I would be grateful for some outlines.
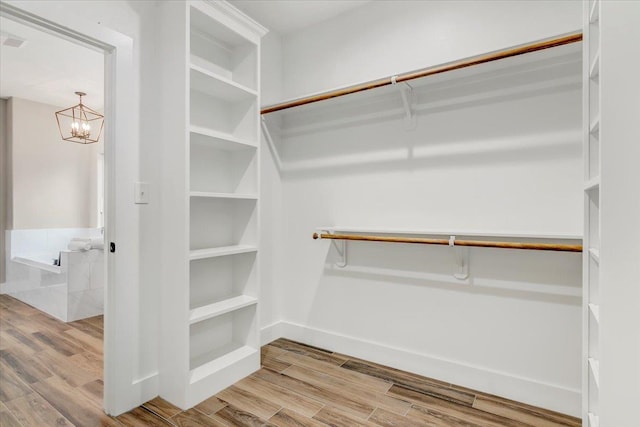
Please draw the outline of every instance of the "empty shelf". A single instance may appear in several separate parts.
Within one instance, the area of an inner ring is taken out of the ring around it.
[[[201,364],[195,368],[191,370],[190,377],[190,383],[193,384],[215,373],[236,363],[242,359],[244,359],[258,352],[258,350],[246,345],[242,346],[232,343],[224,347],[220,348],[209,354],[204,355],[199,358],[205,360],[209,359],[209,361]]]
[[[593,4],[591,8],[589,18],[589,22],[593,24],[599,20],[599,0],[594,0]]]
[[[599,249],[594,248],[590,248],[589,250],[589,254],[598,264],[599,262]]]
[[[588,361],[591,373],[592,373],[594,380],[596,386],[599,387],[599,362],[598,360],[593,358],[589,358]]]
[[[248,148],[256,148],[257,144],[248,140],[238,138],[230,134],[198,126],[191,125],[190,128],[190,132],[194,142],[200,143],[224,150],[231,151]]]
[[[599,131],[600,123],[600,118],[599,116],[594,118],[590,125],[590,133],[594,135],[597,135]]]
[[[190,76],[191,78],[191,88],[219,99],[232,102],[242,101],[247,100],[257,100],[257,92],[233,81],[227,78],[212,72],[202,67],[192,63]]]
[[[600,176],[596,176],[586,181],[584,187],[585,191],[588,191],[599,188],[600,182]]]
[[[190,312],[189,323],[192,324],[239,309],[252,305],[257,304],[257,298],[245,295],[241,295],[236,297],[231,298],[218,302],[193,309]]]
[[[599,75],[599,68],[600,56],[599,52],[597,53],[596,53],[595,57],[591,65],[589,74],[591,79],[596,79]]]
[[[587,306],[589,306],[589,309],[596,321],[599,322],[599,305],[591,303]]]
[[[191,197],[212,198],[236,199],[257,200],[258,196],[255,194],[248,194],[228,193],[206,192],[201,192],[193,191],[189,193]]]
[[[201,249],[195,250],[191,250],[189,254],[189,259],[194,260],[217,257],[232,255],[257,251],[257,247],[249,245],[235,245],[229,246]]]

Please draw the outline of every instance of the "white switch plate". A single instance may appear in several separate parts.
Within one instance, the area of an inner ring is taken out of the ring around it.
[[[134,185],[135,196],[134,197],[134,202],[137,204],[149,204],[149,184],[145,182],[136,182]]]

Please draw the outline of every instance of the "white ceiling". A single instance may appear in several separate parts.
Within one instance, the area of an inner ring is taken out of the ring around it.
[[[82,91],[89,94],[84,100],[89,107],[99,110],[103,108],[104,59],[103,54],[78,45],[69,41],[10,20],[0,16],[0,31],[4,39],[7,34],[27,41],[18,48],[0,44],[0,97],[5,98],[13,96],[67,108],[78,103],[74,91]],[[323,21],[352,9],[362,6],[372,0],[229,0],[232,4],[269,29],[284,35]]]
[[[230,3],[261,24],[269,29],[284,35],[328,19],[350,10],[362,6],[371,0],[229,0]]]
[[[104,102],[104,55],[100,53],[55,36],[10,20],[0,16],[0,30],[4,39],[7,34],[26,40],[19,48],[0,45],[0,97],[5,98],[14,96],[61,107],[69,107],[78,103],[78,98],[73,92],[82,91],[89,95],[82,100],[92,109],[102,110]]]

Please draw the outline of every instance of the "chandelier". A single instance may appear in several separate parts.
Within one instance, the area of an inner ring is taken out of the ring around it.
[[[102,131],[104,120],[104,116],[83,104],[81,98],[87,94],[83,92],[75,92],[79,97],[79,104],[55,113],[58,126],[62,139],[68,141],[84,144],[94,143],[98,142]]]

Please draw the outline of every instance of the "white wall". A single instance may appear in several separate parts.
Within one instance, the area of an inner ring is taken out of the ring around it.
[[[284,127],[279,151],[291,171],[283,175],[283,206],[279,216],[285,238],[277,250],[282,251],[282,332],[286,336],[445,380],[575,415],[580,413],[580,372],[581,322],[580,305],[581,259],[579,255],[471,249],[471,278],[462,284],[452,277],[453,257],[448,248],[388,246],[373,243],[349,245],[350,266],[343,270],[330,267],[334,255],[328,242],[311,241],[311,234],[318,226],[345,225],[366,227],[582,234],[582,181],[580,65],[571,76],[551,76],[544,91],[518,83],[501,93],[499,81],[467,87],[439,87],[436,93],[422,92],[417,130],[403,131],[399,95],[390,88],[384,101],[365,99],[341,106],[334,101],[280,118],[273,115],[269,118],[274,134],[281,119]],[[283,38],[283,95],[288,98],[398,73],[579,29],[581,16],[580,2],[402,2],[372,2],[356,10]],[[393,114],[386,116],[377,103],[382,102]]]
[[[640,395],[640,278],[640,195],[638,188],[640,169],[637,164],[640,157],[640,129],[637,122],[640,115],[640,85],[637,77],[640,73],[640,47],[637,42],[640,37],[640,2],[602,2],[600,12],[600,45],[601,53],[600,72],[601,120],[600,124],[601,174],[600,201],[600,275],[599,280],[600,326],[600,378],[599,405],[600,425],[604,427],[631,427],[638,424],[634,409]]]
[[[11,205],[13,223],[10,228],[19,229],[95,227],[97,218],[96,205],[95,165],[102,143],[85,145],[68,142],[61,139],[55,118],[55,112],[65,108],[13,97],[8,102],[12,119],[10,141],[11,146],[12,196]]]
[[[79,9],[75,1],[55,1],[63,8],[71,8],[84,17],[127,35],[134,39],[134,62],[139,71],[135,84],[136,90],[131,95],[131,102],[138,107],[140,121],[139,146],[130,148],[140,156],[134,171],[140,181],[149,183],[150,204],[135,205],[137,212],[137,229],[133,230],[138,236],[138,263],[137,280],[128,285],[136,287],[138,312],[130,314],[130,328],[135,331],[137,347],[132,352],[136,360],[137,369],[134,375],[137,380],[150,385],[142,387],[146,395],[152,397],[158,394],[156,379],[158,372],[158,359],[160,315],[160,296],[158,290],[161,272],[157,265],[162,255],[160,240],[161,211],[160,206],[162,194],[160,183],[163,169],[161,151],[158,146],[160,127],[157,120],[160,114],[162,95],[158,89],[160,85],[158,46],[158,8],[156,2],[94,0],[83,4]],[[131,203],[133,204],[133,182],[131,182]]]
[[[580,1],[425,1],[377,0],[284,38],[284,97],[288,99],[387,76],[447,62],[567,32],[580,30],[582,25],[579,14]]]
[[[260,270],[260,325],[264,328],[281,320],[282,306],[282,252],[275,249],[282,247],[282,237],[283,225],[280,215],[282,211],[282,183],[279,172],[265,140],[265,136],[261,134],[262,140],[260,181],[261,201],[261,228],[260,243],[262,248]],[[261,48],[261,101],[263,105],[274,103],[282,99],[282,41],[280,35],[275,32],[270,32],[262,39]],[[273,337],[265,336],[263,342],[270,342]]]

